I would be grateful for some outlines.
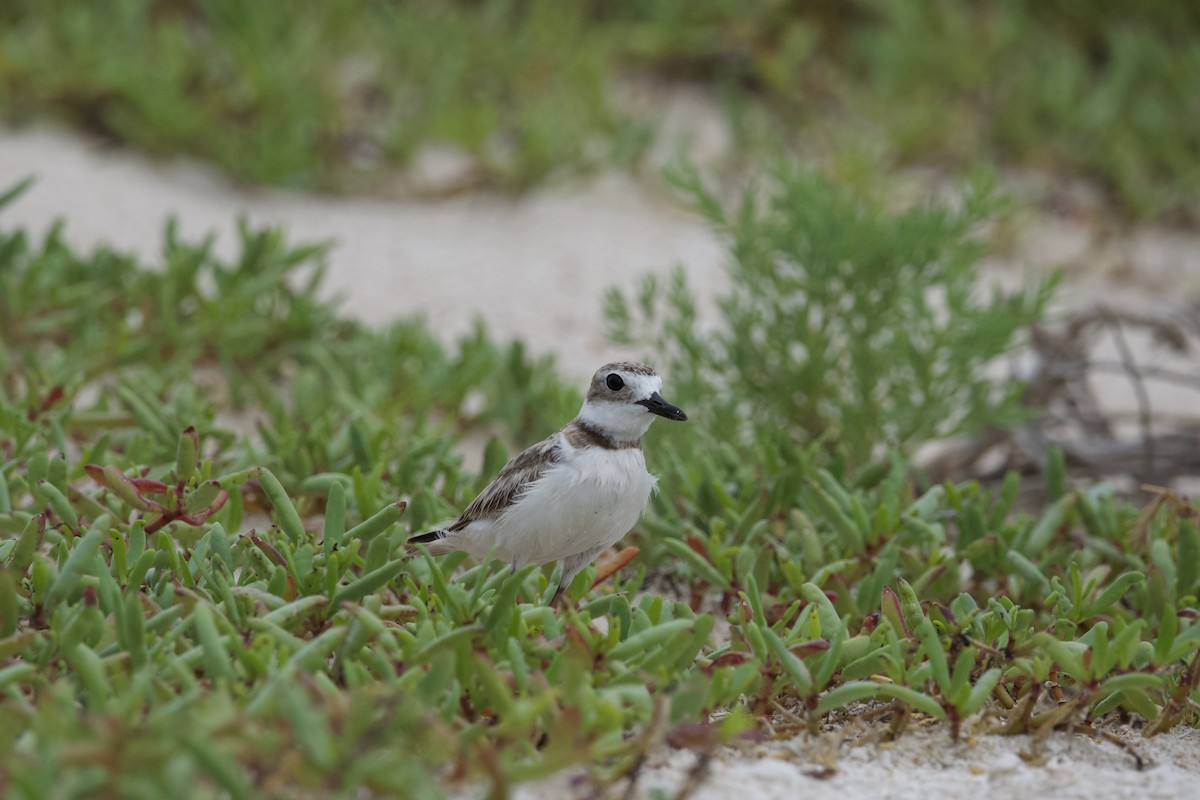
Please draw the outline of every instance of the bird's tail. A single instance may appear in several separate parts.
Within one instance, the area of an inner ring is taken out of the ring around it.
[[[406,543],[406,549],[409,554],[416,553],[415,544],[425,544],[431,555],[442,555],[455,551],[455,547],[445,540],[449,531],[440,529],[409,538]]]

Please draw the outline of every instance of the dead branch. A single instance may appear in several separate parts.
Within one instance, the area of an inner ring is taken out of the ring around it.
[[[996,480],[1010,470],[1028,474],[1042,471],[1053,446],[1062,450],[1070,475],[1089,478],[1128,476],[1139,483],[1168,484],[1182,477],[1200,477],[1200,360],[1200,302],[1159,315],[1128,313],[1104,305],[1078,312],[1055,325],[1041,324],[1030,327],[1031,368],[1026,368],[1022,403],[1031,413],[1026,423],[1010,430],[991,428],[972,438],[949,444],[923,467],[932,481],[969,479]],[[1097,386],[1112,385],[1113,376],[1123,377],[1135,403],[1133,409],[1114,407],[1110,391],[1098,397]],[[1164,389],[1195,398],[1167,411],[1160,400]],[[1100,352],[1107,342],[1117,358],[1106,357]],[[1173,359],[1175,366],[1161,364],[1164,355]],[[1178,368],[1181,359],[1190,359],[1190,367]]]

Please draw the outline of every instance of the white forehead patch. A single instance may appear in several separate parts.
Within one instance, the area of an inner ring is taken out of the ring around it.
[[[662,379],[658,374],[650,375],[635,373],[619,372],[635,401],[646,399],[656,392],[660,392],[663,385]]]

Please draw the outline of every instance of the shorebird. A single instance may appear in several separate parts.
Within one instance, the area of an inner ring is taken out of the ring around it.
[[[562,562],[561,578],[553,602],[557,600],[580,571],[624,536],[639,519],[658,480],[647,471],[641,440],[656,417],[686,422],[686,413],[661,397],[662,379],[652,368],[637,362],[608,363],[596,372],[577,417],[550,437],[532,446],[510,461],[452,525],[411,538],[410,543],[424,543],[434,556],[462,550],[477,559],[492,557],[509,563],[514,571],[529,563]]]

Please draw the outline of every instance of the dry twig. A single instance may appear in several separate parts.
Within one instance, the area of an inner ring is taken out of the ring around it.
[[[974,478],[987,481],[998,479],[1011,469],[1026,474],[1043,470],[1051,447],[1061,448],[1071,475],[1093,478],[1127,475],[1139,483],[1168,484],[1180,477],[1200,476],[1200,364],[1192,371],[1156,364],[1151,359],[1164,352],[1176,357],[1193,357],[1200,352],[1200,307],[1200,303],[1160,317],[1123,312],[1104,306],[1076,313],[1057,326],[1036,325],[1031,330],[1032,369],[1028,371],[1022,402],[1031,412],[1030,420],[1013,430],[990,429],[966,441],[950,446],[925,466],[931,480]],[[1135,398],[1136,409],[1114,409],[1097,395],[1094,377],[1117,373],[1126,376]],[[1195,394],[1195,402],[1182,412],[1165,413],[1155,406],[1156,389],[1166,385]],[[1107,335],[1118,353],[1115,360],[1097,353]],[[1139,349],[1130,342],[1135,332],[1147,345]]]

